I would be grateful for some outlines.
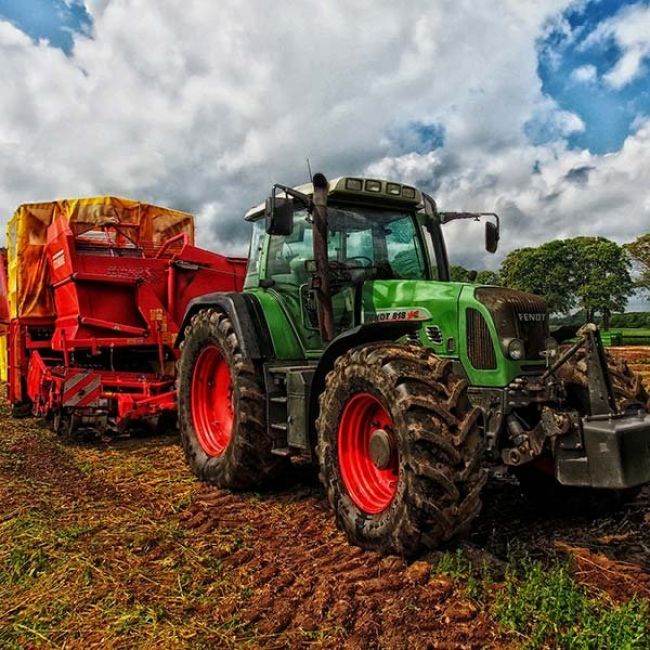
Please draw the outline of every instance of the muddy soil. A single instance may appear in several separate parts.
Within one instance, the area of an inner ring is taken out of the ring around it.
[[[564,518],[541,515],[525,502],[514,479],[494,477],[486,488],[484,509],[471,534],[457,545],[427,554],[409,564],[397,558],[383,558],[350,546],[336,527],[314,472],[302,465],[285,482],[264,493],[233,494],[199,484],[189,473],[175,437],[133,439],[108,443],[64,445],[39,421],[7,419],[6,406],[0,405],[0,647],[33,648],[143,647],[360,648],[518,648],[522,639],[498,629],[486,602],[470,598],[463,584],[434,570],[442,554],[459,548],[476,566],[489,565],[496,588],[512,553],[526,553],[536,558],[574,555],[576,579],[612,602],[650,596],[650,490],[646,489],[616,516]]]
[[[350,546],[336,529],[321,490],[304,467],[302,481],[272,494],[250,496],[233,494],[203,486],[181,518],[184,525],[205,536],[233,526],[253,529],[248,546],[223,558],[226,565],[253,594],[247,602],[222,603],[221,608],[232,608],[271,639],[280,638],[298,646],[306,633],[327,629],[339,639],[340,647],[433,648],[516,647],[516,641],[498,631],[481,606],[467,598],[448,576],[431,574],[441,553],[459,547],[475,566],[488,565],[497,581],[513,552],[541,558],[569,554],[575,557],[576,577],[581,583],[615,601],[626,601],[634,595],[650,597],[650,490],[645,491],[616,516],[597,519],[540,516],[521,496],[515,480],[494,477],[486,489],[484,509],[471,534],[457,545],[429,553],[410,564],[396,558],[382,558]]]

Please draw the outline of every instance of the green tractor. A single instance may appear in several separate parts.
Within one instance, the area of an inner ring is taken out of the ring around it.
[[[202,481],[231,489],[249,489],[289,471],[296,458],[316,462],[337,521],[352,543],[370,549],[407,556],[439,544],[466,530],[478,513],[489,466],[506,466],[518,475],[523,489],[544,504],[577,495],[579,504],[618,498],[650,481],[650,423],[646,395],[637,377],[607,356],[595,326],[583,327],[575,344],[563,348],[549,335],[548,312],[540,297],[508,289],[451,282],[442,228],[451,219],[486,217],[486,249],[495,252],[500,234],[497,215],[439,212],[433,198],[406,184],[345,176],[329,182],[318,173],[310,184],[295,188],[275,184],[268,200],[245,215],[254,225],[244,292],[203,295],[189,305],[179,344],[179,417],[183,444],[190,467]]]

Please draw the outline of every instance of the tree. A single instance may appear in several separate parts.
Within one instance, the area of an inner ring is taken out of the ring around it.
[[[493,271],[487,270],[482,270],[477,273],[476,279],[476,283],[482,285],[500,285],[500,279],[498,273]]]
[[[572,274],[573,262],[576,252],[571,240],[555,240],[534,248],[530,247],[513,250],[504,259],[499,273],[501,282],[505,286],[537,294],[545,298],[550,313],[567,313],[577,304]]]
[[[609,330],[611,311],[624,311],[628,297],[634,292],[634,286],[629,272],[631,264],[622,247],[614,242],[601,237],[578,237],[572,240],[576,254],[573,260],[574,283],[575,291],[579,303],[586,312],[588,321],[592,321],[596,313],[602,314],[604,329]]]
[[[650,233],[647,233],[637,238],[634,242],[624,245],[624,249],[632,261],[639,273],[639,275],[634,284],[636,288],[650,295]]]
[[[482,285],[496,285],[500,284],[499,276],[496,272],[488,270],[474,271],[469,270],[459,265],[450,265],[450,280],[454,282],[472,283]],[[474,273],[476,275],[472,280],[470,274]]]
[[[587,320],[593,320],[596,313],[602,314],[604,327],[608,330],[611,312],[623,310],[634,287],[629,273],[630,263],[620,245],[601,237],[578,237],[573,239],[549,241],[536,248],[524,248],[513,251],[504,259],[500,274],[503,285],[537,294],[545,297],[549,310],[553,313],[566,313],[577,306],[585,310]]]
[[[453,264],[449,266],[450,280],[453,282],[469,282],[468,277],[469,271],[462,266]]]

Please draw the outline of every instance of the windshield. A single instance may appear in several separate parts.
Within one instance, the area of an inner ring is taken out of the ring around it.
[[[354,280],[386,279],[430,279],[430,273],[426,263],[418,226],[413,213],[362,207],[340,207],[328,206],[328,255],[333,267],[338,267],[352,272]],[[313,259],[313,243],[311,225],[307,220],[307,212],[302,210],[295,213],[293,233],[288,236],[272,236],[269,250],[269,275],[277,281],[299,285],[306,281],[305,261]]]

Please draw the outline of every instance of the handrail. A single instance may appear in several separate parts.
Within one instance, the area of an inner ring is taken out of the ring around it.
[[[189,243],[189,237],[187,233],[183,232],[176,235],[167,240],[163,245],[157,252],[154,259],[158,259],[165,250],[169,247],[169,245],[182,238],[183,240],[183,244],[186,245]]]

